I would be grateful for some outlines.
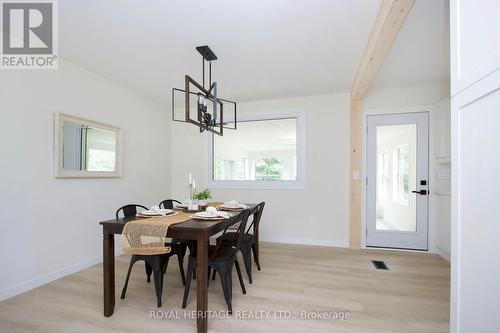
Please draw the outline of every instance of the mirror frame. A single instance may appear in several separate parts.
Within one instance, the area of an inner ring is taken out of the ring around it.
[[[121,128],[77,117],[76,117],[61,113],[55,113],[54,140],[54,176],[57,178],[105,178],[122,177],[122,153],[123,131]],[[116,167],[115,171],[94,171],[72,170],[66,170],[62,169],[61,156],[62,151],[63,125],[65,121],[102,129],[114,132],[116,136]]]

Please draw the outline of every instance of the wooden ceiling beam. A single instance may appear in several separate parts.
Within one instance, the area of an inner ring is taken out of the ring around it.
[[[362,185],[365,181],[360,177],[362,166],[362,103],[375,76],[412,7],[414,0],[382,0],[379,10],[353,84],[351,92],[350,117],[351,148],[350,155],[350,193],[349,234],[349,245],[351,249],[359,249],[361,245],[361,210],[362,212],[361,199]]]
[[[415,0],[382,0],[379,10],[366,47],[355,78],[351,91],[351,99],[356,100],[362,100],[366,95],[367,91],[390,48],[396,36],[400,30],[407,16],[413,5]]]

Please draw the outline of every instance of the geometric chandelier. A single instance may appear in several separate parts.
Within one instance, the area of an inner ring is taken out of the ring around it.
[[[216,56],[208,46],[195,47],[202,57],[202,83],[200,84],[188,75],[185,75],[185,85],[184,89],[172,88],[172,119],[175,121],[193,124],[199,127],[200,133],[207,131],[222,136],[224,128],[229,129],[236,130],[237,117],[236,112],[236,102],[231,101],[218,97],[217,90],[217,82],[212,82],[212,61],[217,60]],[[205,85],[205,62],[208,62],[208,86]]]

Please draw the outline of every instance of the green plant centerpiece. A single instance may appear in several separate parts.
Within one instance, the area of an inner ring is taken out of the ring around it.
[[[213,198],[213,194],[210,189],[206,188],[205,189],[199,192],[196,192],[193,196],[193,198],[200,201],[200,205],[206,205],[207,203],[206,201]]]

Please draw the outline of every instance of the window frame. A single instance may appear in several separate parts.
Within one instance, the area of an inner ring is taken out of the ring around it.
[[[214,134],[206,135],[206,146],[205,167],[206,173],[205,177],[208,181],[208,187],[215,189],[267,189],[274,190],[278,189],[285,190],[300,190],[306,187],[305,171],[306,161],[305,110],[301,109],[289,109],[285,110],[275,110],[267,112],[248,112],[239,114],[238,122],[245,122],[286,119],[295,118],[297,122],[297,180],[291,180],[264,181],[250,180],[213,180],[214,172]]]
[[[408,191],[406,199],[402,198],[402,194],[404,194],[404,179],[400,172],[401,165],[400,164],[400,151],[405,146],[408,151],[408,160],[409,162],[410,147],[409,143],[405,143],[398,146],[394,149],[395,153],[396,166],[395,179],[396,189],[394,195],[394,201],[402,205],[409,206],[410,202],[410,197],[409,178],[408,181]],[[408,178],[410,176],[408,173]],[[408,172],[409,173],[409,169]]]
[[[391,162],[391,150],[384,150],[379,154],[379,158],[382,163],[381,168],[380,179],[377,181],[380,181],[380,199],[385,200],[389,200],[392,198],[391,183],[391,175],[392,171]],[[387,174],[384,173],[385,169],[384,168],[385,165],[384,162],[387,162]],[[384,160],[384,157],[387,157],[387,160]],[[386,178],[384,178],[384,174],[386,176]],[[385,179],[388,182],[384,182]],[[377,192],[377,197],[379,194]]]

